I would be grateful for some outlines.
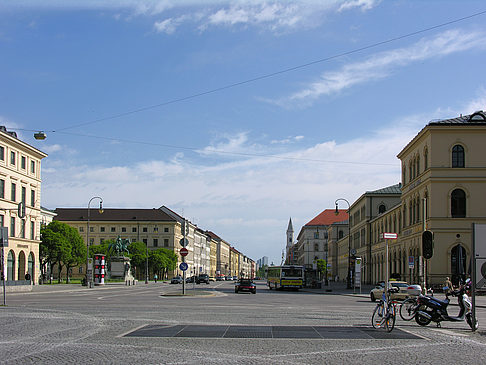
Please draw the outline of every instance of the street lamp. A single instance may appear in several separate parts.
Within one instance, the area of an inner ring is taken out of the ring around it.
[[[88,275],[89,259],[89,248],[90,244],[89,239],[89,233],[90,229],[89,225],[90,217],[90,203],[95,199],[99,199],[100,201],[99,210],[98,210],[101,215],[103,212],[103,208],[102,206],[103,200],[101,197],[95,196],[90,199],[88,203],[87,212],[87,250],[86,271],[86,284],[88,288],[89,288],[92,282],[92,275]]]
[[[340,198],[335,201],[336,210],[335,208],[335,215],[339,215],[338,205],[338,201],[343,201],[347,203],[348,205],[348,266],[347,285],[347,289],[351,289],[352,272],[351,259],[351,242],[350,221],[350,202],[343,198]]]

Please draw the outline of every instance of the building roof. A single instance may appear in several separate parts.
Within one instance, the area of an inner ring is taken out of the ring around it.
[[[97,208],[90,208],[90,221],[144,221],[175,222],[176,220],[159,209],[154,208],[150,209],[104,209],[102,214],[100,214]],[[87,221],[87,208],[56,208],[54,212],[58,215],[53,219],[60,221]]]
[[[337,216],[335,213],[335,209],[326,209],[306,224],[305,226],[313,226],[330,225],[336,222],[340,222],[348,219],[348,215],[347,210],[342,209],[338,209],[339,214]]]
[[[367,191],[366,194],[401,194],[401,183],[399,183],[394,185],[383,188],[373,191]]]
[[[213,239],[217,241],[221,241],[222,239],[217,235],[211,231],[206,231],[205,233],[211,237]]]
[[[453,118],[441,120],[434,120],[428,123],[428,125],[473,125],[486,124],[486,113],[483,111],[478,111],[470,115],[461,116]]]

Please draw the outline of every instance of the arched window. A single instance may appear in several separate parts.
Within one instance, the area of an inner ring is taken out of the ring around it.
[[[378,209],[378,213],[380,214],[385,212],[386,210],[386,208],[384,204],[380,204]]]
[[[7,280],[14,280],[15,264],[15,259],[14,254],[12,250],[10,250],[8,254],[7,261]]]
[[[24,280],[24,279],[26,272],[26,259],[25,255],[23,251],[20,251],[18,258],[18,273],[17,280]]]
[[[417,156],[416,161],[416,165],[417,177],[420,173],[420,156]]]
[[[451,253],[451,264],[452,280],[454,285],[458,285],[460,279],[464,279],[466,272],[466,251],[464,247],[459,244],[452,248]]]
[[[428,169],[428,151],[429,150],[425,149],[424,154],[424,168],[425,170]]]
[[[466,217],[466,196],[465,192],[461,189],[455,189],[451,194],[451,214],[452,218],[462,218]]]
[[[455,145],[452,149],[452,167],[455,168],[464,168],[465,166],[465,161],[464,148],[460,145]]]

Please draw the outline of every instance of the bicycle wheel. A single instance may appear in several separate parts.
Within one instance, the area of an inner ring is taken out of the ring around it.
[[[384,308],[383,302],[379,302],[381,303],[377,304],[373,312],[372,316],[372,320],[371,320],[373,328],[378,329],[376,328],[380,328],[383,322],[383,318]]]
[[[417,301],[416,299],[412,298],[408,298],[401,303],[399,311],[400,317],[405,321],[409,321],[413,319],[416,313]]]
[[[393,329],[395,324],[396,316],[395,304],[390,304],[388,308],[388,310],[385,317],[384,325],[385,329],[387,332],[391,332]]]

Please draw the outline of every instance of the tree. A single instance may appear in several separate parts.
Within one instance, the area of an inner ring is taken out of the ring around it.
[[[319,273],[322,280],[323,276],[327,281],[327,264],[326,260],[322,259],[318,259],[316,262],[317,270]]]
[[[64,233],[66,232],[65,226],[70,227],[64,223],[57,221],[53,221],[48,225],[41,228],[41,235],[40,254],[42,262],[49,265],[51,269],[56,263],[58,266],[59,273],[58,282],[62,280],[60,275],[64,262],[69,259],[71,252],[71,247],[68,238]]]
[[[146,265],[147,254],[146,253],[147,249],[146,245],[142,242],[133,242],[128,246],[130,261],[132,266],[135,270],[136,277],[140,278],[140,273],[143,273]]]
[[[70,226],[66,224],[63,230],[63,233],[68,242],[69,248],[69,253],[64,258],[63,262],[66,269],[66,282],[69,282],[70,270],[73,267],[78,266],[82,264],[86,261],[87,252],[87,248],[84,243],[83,239],[75,228]]]

